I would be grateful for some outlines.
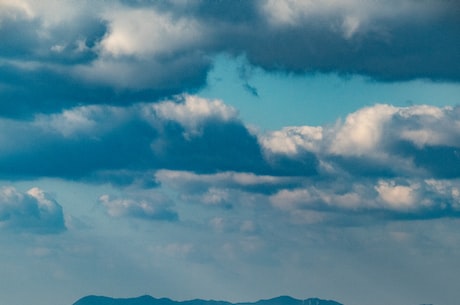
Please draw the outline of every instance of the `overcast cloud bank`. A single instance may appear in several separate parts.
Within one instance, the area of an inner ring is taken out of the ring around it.
[[[458,82],[460,78],[459,55],[457,51],[459,43],[459,1],[416,1],[412,0],[387,2],[371,1],[335,1],[327,4],[310,1],[205,1],[184,2],[170,1],[116,1],[109,3],[102,1],[61,1],[58,5],[53,1],[21,1],[1,1],[0,32],[5,47],[0,50],[0,96],[3,100],[0,110],[2,116],[30,118],[35,111],[47,113],[82,104],[128,105],[141,101],[153,101],[184,92],[192,93],[206,84],[206,74],[211,69],[213,56],[223,53],[233,56],[246,56],[250,64],[269,70],[299,73],[337,73],[343,75],[361,74],[373,79],[391,81],[418,79],[442,80]]]

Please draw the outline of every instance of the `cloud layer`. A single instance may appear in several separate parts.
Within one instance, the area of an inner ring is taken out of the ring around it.
[[[254,199],[298,217],[309,218],[313,211],[317,218],[334,220],[339,215],[378,215],[390,218],[417,218],[458,217],[460,209],[460,127],[460,107],[445,107],[423,106],[397,107],[381,104],[360,109],[332,125],[286,127],[277,131],[263,132],[247,128],[238,117],[237,111],[220,100],[209,100],[195,96],[185,95],[155,103],[140,103],[127,107],[103,106],[80,106],[54,114],[40,114],[30,121],[2,119],[0,125],[5,132],[1,135],[0,174],[11,179],[53,177],[144,188],[170,188],[179,193],[182,200],[229,208]],[[105,194],[100,200],[110,216],[131,216],[140,218],[176,220],[179,216],[170,207],[172,203],[168,196],[147,198],[115,198]]]

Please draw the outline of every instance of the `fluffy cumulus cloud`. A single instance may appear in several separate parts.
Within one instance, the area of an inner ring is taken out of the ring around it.
[[[299,216],[305,212],[332,215],[338,212],[347,214],[351,212],[384,214],[388,217],[425,218],[458,215],[460,147],[460,114],[459,107],[444,107],[424,106],[398,107],[382,104],[360,109],[332,125],[322,126],[293,126],[270,132],[250,130],[239,119],[235,109],[218,100],[210,100],[188,94],[156,103],[140,103],[127,107],[103,106],[92,105],[73,108],[54,114],[39,114],[31,121],[0,119],[1,129],[0,174],[11,179],[50,177],[107,182],[117,185],[136,185],[143,188],[162,187],[174,189],[184,201],[200,202],[215,206],[231,207],[243,202],[265,201],[267,205]],[[177,216],[167,205],[155,204],[146,199],[114,198],[104,195],[100,200],[110,216],[129,216],[152,219]]]
[[[259,140],[265,153],[269,155],[275,154],[289,156],[293,158],[301,158],[302,152],[307,151],[313,152],[320,160],[320,166],[322,170],[332,172],[336,170],[345,170],[350,172],[375,176],[384,174],[392,176],[417,174],[427,177],[435,176],[440,178],[457,177],[459,172],[458,163],[459,135],[458,131],[459,117],[459,107],[446,107],[424,106],[398,107],[382,104],[378,104],[371,107],[366,107],[348,115],[344,121],[339,121],[333,126],[314,127],[310,126],[289,127],[282,130],[259,135]]]
[[[159,95],[187,90],[187,86],[194,87],[202,85],[205,79],[205,73],[210,65],[209,60],[199,51],[206,34],[205,28],[197,20],[184,16],[174,16],[170,13],[153,8],[132,8],[117,6],[117,8],[103,12],[101,19],[106,21],[107,31],[100,39],[94,49],[99,57],[87,65],[80,65],[73,71],[75,75],[88,81],[116,87],[120,89],[148,90],[159,91]]]
[[[185,194],[185,199],[197,202],[227,206],[229,202],[238,203],[251,202],[256,194],[261,202],[265,201],[275,208],[286,212],[297,222],[315,223],[319,221],[346,221],[342,216],[359,215],[375,215],[382,219],[393,218],[401,219],[432,218],[459,215],[459,206],[458,153],[458,129],[452,128],[458,124],[458,108],[443,108],[420,106],[401,108],[384,105],[377,105],[362,109],[349,115],[344,122],[339,122],[333,126],[314,127],[306,126],[293,127],[258,135],[261,148],[267,161],[280,154],[290,159],[302,159],[306,150],[318,157],[318,174],[310,177],[286,176],[261,176],[244,173],[223,173],[211,175],[198,175],[186,172],[157,171],[156,178],[160,183],[177,189]],[[418,128],[422,123],[427,137],[408,137],[414,127]],[[440,163],[436,153],[440,150],[456,159]],[[424,157],[424,163],[417,162],[420,154],[425,155],[427,146],[434,155]],[[409,153],[407,146],[412,148]],[[441,166],[447,167],[440,171]]]
[[[220,100],[214,100],[210,101],[196,96],[186,96],[183,104],[179,104],[172,101],[152,105],[153,110],[158,118],[164,120],[177,122],[181,125],[188,131],[194,134],[200,133],[199,126],[203,126],[203,122],[210,120],[218,120],[224,122],[237,119],[237,113],[235,109],[226,105]]]
[[[64,108],[82,104],[130,104],[141,101],[156,100],[175,94],[194,91],[204,85],[214,56],[221,53],[237,56],[245,55],[251,64],[264,68],[295,72],[330,72],[342,74],[362,74],[376,79],[395,80],[421,78],[456,81],[460,80],[459,55],[456,51],[459,41],[459,1],[393,1],[389,4],[376,1],[335,1],[324,3],[316,1],[241,1],[236,4],[232,1],[116,1],[112,2],[102,1],[37,1],[22,0],[0,2],[0,33],[2,37],[2,48],[0,52],[0,96],[3,102],[0,109],[3,116],[30,118],[33,112],[58,112]]]
[[[5,186],[0,189],[0,228],[4,230],[8,230],[16,232],[30,232],[40,234],[58,233],[66,230],[62,207],[48,194],[38,188],[33,188],[24,193],[12,187]]]
[[[109,24],[109,30],[100,42],[99,46],[104,56],[120,57],[124,56],[147,57],[183,51],[193,46],[199,46],[202,39],[203,41],[206,35],[205,28],[196,20],[185,16],[175,17],[166,12],[160,12],[154,9],[147,9],[143,8],[135,9],[128,9],[121,7],[117,10],[108,12],[105,18]]]
[[[333,125],[287,127],[277,131],[257,134],[260,149],[265,160],[270,164],[283,158],[300,165],[305,157],[312,153],[317,160],[315,174],[299,175],[300,171],[286,175],[263,175],[245,172],[223,172],[215,174],[199,174],[181,171],[162,170],[155,172],[156,182],[183,193],[183,200],[227,207],[252,202],[256,199],[286,212],[295,222],[344,221],[350,215],[358,216],[375,215],[382,219],[404,219],[433,218],[459,215],[459,165],[458,128],[451,128],[459,124],[458,107],[447,107],[443,108],[428,106],[397,107],[386,105],[376,105],[361,109]],[[276,163],[287,167],[286,163]],[[424,136],[414,136],[419,133]]]
[[[344,212],[375,213],[389,217],[414,218],[449,216],[459,216],[458,199],[460,164],[458,130],[458,107],[449,107],[441,108],[428,106],[397,107],[386,105],[374,105],[351,114],[343,121],[338,121],[334,126],[325,126],[321,129],[310,127],[292,127],[258,136],[266,154],[283,154],[292,158],[301,158],[303,150],[311,150],[319,160],[319,176],[307,180],[303,186],[280,190],[269,198],[273,205],[298,217],[304,213],[308,216],[311,210],[326,213],[329,217],[338,211]]]
[[[292,127],[286,127],[281,130],[276,131],[260,136],[260,142],[267,152],[275,154],[297,155],[302,151],[310,151],[315,152],[319,150],[323,137],[323,127],[301,126],[294,126]]]
[[[247,171],[262,174],[280,174],[298,171],[298,169],[285,167],[283,162],[269,162],[264,159],[256,136],[250,132],[238,118],[234,109],[217,100],[208,100],[193,96],[186,95],[172,100],[155,103],[146,103],[136,104],[130,107],[98,106],[94,105],[71,108],[55,114],[40,114],[30,121],[0,119],[0,128],[5,131],[1,134],[0,171],[2,176],[10,178],[35,177],[52,177],[83,178],[117,176],[122,177],[123,173],[136,172],[141,176],[143,171],[162,169],[189,170],[202,173],[224,171]],[[315,172],[314,156],[308,156],[305,168],[300,171],[307,174]]]

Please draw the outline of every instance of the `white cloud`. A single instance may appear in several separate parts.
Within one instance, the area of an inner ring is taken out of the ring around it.
[[[300,189],[288,190],[282,190],[278,192],[270,198],[273,205],[278,208],[282,210],[289,210],[294,209],[301,205],[307,205],[310,203],[315,203],[319,198],[309,190],[305,188]]]
[[[36,127],[46,132],[57,133],[65,137],[70,137],[82,134],[89,135],[95,137],[106,132],[115,126],[120,125],[130,118],[129,117],[133,115],[132,108],[124,108],[108,106],[100,106],[93,105],[89,106],[82,106],[64,110],[60,113],[48,114],[38,114],[33,122],[33,127]]]
[[[3,126],[8,129],[24,129],[38,130],[52,134],[59,134],[65,137],[74,137],[80,135],[85,135],[93,137],[97,137],[123,125],[132,120],[144,120],[152,125],[150,127],[161,129],[161,124],[157,123],[171,120],[177,122],[187,129],[188,133],[195,134],[199,133],[200,127],[204,122],[211,120],[226,122],[237,118],[237,111],[232,107],[225,104],[220,100],[209,100],[195,96],[185,95],[181,102],[166,101],[157,103],[147,103],[137,104],[130,107],[121,107],[101,105],[80,106],[64,110],[58,113],[36,115],[33,121],[29,123],[17,123],[13,120],[0,120],[0,128]],[[9,137],[5,134],[0,134],[0,144],[3,137],[5,146]]]
[[[369,158],[391,167],[398,168],[404,171],[411,171],[411,167],[415,167],[410,160],[394,154],[391,150],[398,142],[405,141],[412,143],[419,148],[427,146],[439,146],[460,147],[460,121],[458,108],[448,107],[443,108],[432,106],[422,105],[407,107],[397,107],[385,104],[377,104],[373,106],[366,107],[348,115],[343,122],[339,120],[335,125],[331,126],[316,127],[310,126],[286,127],[280,130],[257,135],[261,146],[266,153],[279,154],[294,157],[303,151],[309,151],[315,153],[320,159],[326,156],[337,155],[347,157]],[[324,159],[324,164],[328,164]]]
[[[363,208],[370,208],[375,207],[375,203],[370,199],[369,194],[370,193],[367,187],[359,183],[352,184],[349,190],[345,192],[334,190],[337,186],[333,182],[327,185],[309,186],[305,186],[301,188],[289,189],[283,189],[273,195],[269,198],[272,205],[275,207],[285,211],[306,210],[342,209],[347,209],[351,210]]]
[[[52,198],[42,190],[36,187],[29,190],[25,193],[19,191],[12,187],[2,187],[0,190],[0,228],[9,229],[15,231],[21,231],[35,233],[59,233],[66,229],[63,216],[62,207]]]
[[[49,28],[80,18],[81,16],[89,14],[93,11],[98,11],[100,7],[99,1],[92,1],[90,2],[85,0],[76,2],[71,0],[56,1],[52,0],[43,0],[39,1],[29,0],[24,1],[20,0],[21,6],[27,8],[27,10],[33,17],[41,19],[45,28]]]
[[[259,140],[265,151],[272,153],[282,153],[288,155],[295,155],[299,153],[299,151],[304,150],[315,152],[319,151],[323,137],[323,127],[301,126],[297,127],[285,127],[279,131],[275,131],[265,134],[259,136]]]
[[[426,184],[428,191],[438,195],[441,198],[445,198],[444,202],[449,202],[451,207],[456,211],[460,211],[460,182],[458,179],[448,180],[428,179],[423,182]],[[443,207],[446,207],[446,203],[437,203],[443,205]],[[437,198],[433,200],[438,200]]]
[[[223,172],[212,174],[199,174],[188,171],[164,170],[158,170],[155,174],[155,180],[163,184],[173,187],[192,189],[205,186],[224,187],[246,187],[266,185],[271,186],[275,186],[279,184],[284,184],[291,183],[297,179],[293,178],[263,175],[256,175],[252,173],[236,172]]]
[[[99,201],[106,209],[108,215],[114,217],[131,217],[144,219],[161,220],[166,220],[170,221],[177,220],[177,213],[169,208],[167,199],[161,195],[150,196],[146,198],[133,199],[129,198],[112,198],[110,195],[106,194],[99,197]]]
[[[331,214],[338,219],[346,218],[346,215],[365,215],[369,216],[378,215],[382,212],[395,213],[409,218],[418,217],[437,217],[450,214],[460,210],[460,180],[410,179],[399,178],[398,180],[392,179],[379,179],[375,181],[371,179],[364,179],[360,181],[330,181],[326,183],[316,183],[314,187],[311,182],[302,187],[291,189],[283,189],[267,198],[273,207],[287,213],[296,221],[304,220],[309,223],[327,220]]]
[[[28,1],[18,0],[0,0],[0,22],[2,17],[6,16],[6,17],[15,19],[19,17],[25,17],[29,19],[34,17],[35,14],[30,5]]]
[[[91,119],[88,114],[90,109],[97,109],[97,107],[83,107],[70,110],[64,110],[61,114],[43,115],[39,115],[36,117],[35,124],[40,127],[46,130],[54,131],[60,133],[66,137],[79,132],[84,131],[90,132],[93,131],[97,123],[96,121]]]
[[[438,108],[438,107],[423,105],[399,109],[398,114],[402,119],[403,121],[400,127],[399,135],[401,139],[410,141],[420,148],[425,146],[436,145],[443,145],[460,147],[460,119],[456,113],[458,110],[451,107]]]
[[[339,127],[333,136],[333,140],[329,149],[331,153],[343,155],[362,155],[376,152],[381,142],[385,125],[397,111],[397,108],[389,105],[374,105],[376,106],[364,108],[347,116],[345,123]]]
[[[163,13],[150,9],[130,9],[124,8],[117,10],[108,12],[105,16],[109,24],[109,31],[100,43],[102,55],[119,56],[137,56],[142,57],[173,53],[197,45],[204,37],[204,28],[197,21],[184,16],[176,17],[168,13]]]
[[[72,68],[71,74],[76,78],[83,80],[88,83],[107,85],[123,89],[133,89],[138,90],[142,89],[167,90],[187,89],[187,83],[193,81],[195,77],[201,77],[200,71],[208,65],[208,61],[199,54],[193,52],[185,55],[181,54],[174,57],[162,59],[148,58],[143,59],[131,58],[118,60],[104,56],[88,64],[76,65]]]
[[[225,204],[229,202],[229,194],[228,190],[211,187],[212,188],[209,188],[207,192],[203,194],[202,200],[204,204],[214,205],[218,205]]]
[[[167,101],[151,105],[157,117],[164,120],[169,120],[177,122],[187,129],[188,135],[200,134],[200,125],[209,120],[228,121],[236,119],[238,113],[234,108],[225,104],[220,100],[212,100],[190,95],[185,95],[182,102]],[[145,110],[149,113],[149,108]]]
[[[420,185],[398,185],[393,181],[379,181],[377,186],[375,188],[378,193],[380,198],[386,203],[392,207],[396,209],[401,209],[412,208],[420,199],[417,195],[417,191],[420,187]]]

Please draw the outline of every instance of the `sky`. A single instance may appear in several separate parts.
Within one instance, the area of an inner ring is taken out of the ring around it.
[[[242,302],[287,295],[301,299],[313,297],[335,300],[347,305],[457,305],[460,299],[458,280],[460,249],[460,14],[459,0],[333,0],[329,1],[299,0],[219,0],[118,0],[110,1],[0,0],[0,304],[69,305],[87,294],[132,298],[144,294],[181,300],[199,298]]]

